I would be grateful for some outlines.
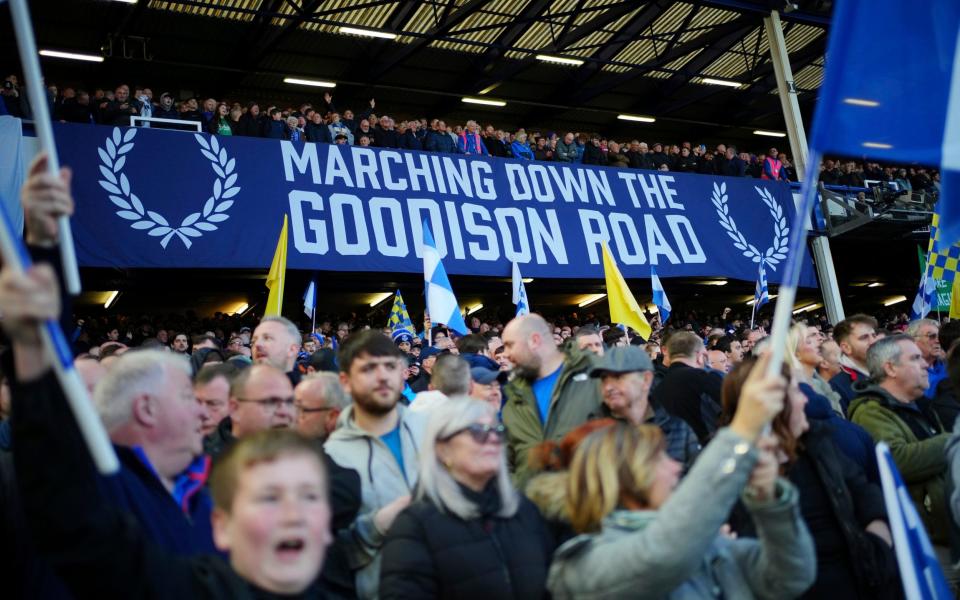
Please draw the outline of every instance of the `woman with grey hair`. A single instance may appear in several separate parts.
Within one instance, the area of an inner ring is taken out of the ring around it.
[[[414,502],[398,516],[388,534],[383,549],[380,588],[380,598],[476,598],[480,599],[539,598],[545,596],[545,582],[554,545],[540,514],[533,504],[512,487],[507,469],[504,442],[505,431],[490,405],[464,397],[454,397],[434,410],[426,430],[420,456],[420,478]]]

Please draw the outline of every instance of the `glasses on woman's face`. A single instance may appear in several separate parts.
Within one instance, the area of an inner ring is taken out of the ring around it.
[[[495,425],[475,423],[457,431],[441,440],[446,441],[464,432],[469,433],[473,440],[479,444],[483,444],[490,440],[492,435],[495,443],[502,443],[505,437],[506,429],[504,425],[500,424]]]

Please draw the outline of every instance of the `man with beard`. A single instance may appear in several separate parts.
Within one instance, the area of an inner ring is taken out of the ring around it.
[[[338,427],[325,442],[325,451],[340,466],[357,471],[360,475],[362,502],[359,514],[350,527],[338,534],[338,542],[346,552],[350,566],[356,570],[356,590],[358,598],[377,598],[379,591],[379,578],[381,550],[386,534],[398,513],[408,505],[418,480],[419,449],[425,424],[424,417],[411,412],[398,402],[404,383],[405,357],[392,340],[378,331],[368,330],[350,336],[341,348],[339,355],[340,381],[352,399],[352,405],[345,409],[339,418]]]
[[[508,462],[516,484],[520,489],[529,477],[527,455],[531,448],[547,440],[560,440],[570,431],[587,420],[601,408],[601,396],[598,381],[587,376],[592,354],[572,347],[566,355],[554,344],[552,329],[540,315],[528,314],[512,320],[504,330],[502,336],[506,357],[514,366],[512,379],[504,388],[505,402],[502,413],[503,422],[507,429],[507,450]]]
[[[301,341],[301,335],[295,324],[286,318],[277,316],[268,316],[263,318],[254,331],[251,338],[252,356],[254,364],[268,364],[284,372],[290,380],[293,387],[299,384],[302,374],[294,367],[300,349]]]

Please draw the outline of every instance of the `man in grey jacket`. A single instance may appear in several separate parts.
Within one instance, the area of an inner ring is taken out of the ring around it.
[[[385,536],[397,514],[407,506],[418,479],[419,451],[425,423],[424,417],[409,411],[398,403],[404,384],[405,357],[392,340],[378,331],[369,330],[349,337],[339,353],[340,381],[352,399],[352,405],[341,413],[338,426],[325,443],[325,451],[340,466],[354,470],[360,475],[362,502],[358,516],[350,528],[342,531],[338,542],[344,547],[351,568],[356,571],[356,588],[359,599],[375,599],[379,594],[380,552]]]

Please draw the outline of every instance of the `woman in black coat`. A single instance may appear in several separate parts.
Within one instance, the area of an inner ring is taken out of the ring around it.
[[[504,429],[491,406],[474,400],[452,398],[432,412],[421,449],[420,479],[415,501],[397,517],[387,536],[382,553],[380,598],[386,600],[394,598],[531,599],[543,597],[553,545],[544,521],[535,506],[512,487],[507,471],[503,445]]]
[[[828,426],[821,422],[808,423],[804,409],[807,398],[800,389],[797,377],[789,377],[788,399],[782,411],[772,422],[772,434],[777,437],[781,451],[782,473],[799,489],[801,514],[814,540],[817,556],[817,580],[802,598],[811,599],[902,599],[902,591],[881,489],[868,481],[864,471],[841,451],[834,441]],[[723,409],[721,423],[727,422],[735,412],[740,390],[755,359],[746,359],[725,377],[722,391]],[[737,506],[731,516],[730,523],[733,530],[741,536],[756,536],[755,527],[742,507]]]

